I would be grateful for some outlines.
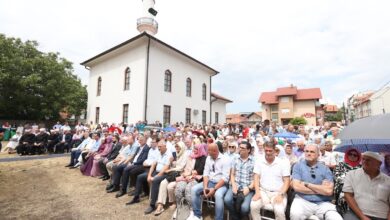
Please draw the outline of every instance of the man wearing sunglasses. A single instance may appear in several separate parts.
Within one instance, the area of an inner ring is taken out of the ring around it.
[[[291,220],[299,220],[308,218],[312,215],[316,215],[319,219],[332,220],[342,220],[342,218],[336,210],[335,205],[331,203],[333,191],[333,175],[329,168],[324,164],[318,161],[320,152],[317,145],[307,145],[304,149],[305,160],[302,160],[294,165],[292,176],[292,186],[296,193],[295,197],[291,206],[290,217]]]

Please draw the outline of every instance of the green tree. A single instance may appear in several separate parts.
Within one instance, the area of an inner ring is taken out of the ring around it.
[[[291,123],[293,125],[306,125],[307,123],[306,119],[302,117],[296,117],[292,119],[291,119],[289,123]]]
[[[59,118],[59,111],[66,111],[71,115],[80,115],[82,111],[86,108],[87,100],[87,92],[86,87],[82,85],[80,80],[73,72],[72,63],[63,58],[59,57],[59,53],[43,53],[37,49],[38,45],[37,41],[28,41],[24,42],[17,38],[9,38],[0,33],[0,118],[6,119],[51,120],[55,120]]]
[[[325,115],[325,121],[342,121],[343,119],[343,109],[341,108],[336,112],[338,113]]]

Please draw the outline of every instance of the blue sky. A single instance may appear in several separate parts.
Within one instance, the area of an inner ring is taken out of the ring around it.
[[[219,0],[156,0],[155,9],[159,12],[156,18],[159,23],[159,32],[156,37],[218,70],[220,74],[213,78],[213,91],[234,101],[226,108],[229,113],[261,110],[258,101],[260,93],[293,84],[301,88],[320,87],[324,98],[323,102],[339,105],[355,92],[378,89],[390,79],[390,67],[389,63],[390,51],[390,12],[390,1],[267,1],[259,0],[226,1]],[[87,84],[88,72],[79,63],[138,34],[136,27],[136,19],[141,16],[142,0],[93,1],[59,0],[54,1],[44,0],[0,0],[0,33],[26,40],[37,40],[40,44],[39,49],[46,52],[55,51],[74,63],[75,73]]]

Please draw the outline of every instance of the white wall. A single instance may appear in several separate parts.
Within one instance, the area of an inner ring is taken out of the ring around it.
[[[371,107],[371,111],[372,115],[376,115],[383,114],[383,108],[385,112],[386,113],[390,113],[390,87],[386,87],[376,92],[370,97]]]
[[[207,115],[206,122],[209,123],[210,109],[210,77],[212,72],[199,64],[158,43],[151,40],[150,52],[149,79],[149,83],[147,120],[150,122],[158,121],[163,122],[163,105],[171,105],[171,123],[180,122],[185,122],[185,109],[188,108],[200,110],[196,116],[192,112],[191,119],[192,123],[202,123],[202,110],[207,110]],[[164,92],[164,74],[168,68],[172,74],[172,92]],[[187,77],[190,77],[192,81],[192,97],[186,97],[186,81]],[[202,100],[202,84],[205,83],[207,87],[207,96],[206,100]]]
[[[131,123],[139,120],[143,120],[144,114],[145,97],[144,93],[145,89],[145,73],[146,51],[146,38],[144,37],[128,45],[102,57],[93,62],[90,67],[90,74],[88,88],[88,99],[87,116],[88,122],[93,121],[95,124],[95,111],[96,107],[100,107],[100,122],[117,123],[122,122],[122,118],[123,104],[129,104],[128,121]],[[129,67],[131,71],[130,76],[130,89],[124,92],[124,74],[126,67]],[[102,79],[101,95],[97,97],[97,84],[99,75]]]
[[[228,104],[224,101],[219,99],[213,102],[212,103],[212,123],[216,123],[215,116],[215,112],[217,112],[219,113],[218,122],[220,124],[226,123],[226,104]]]

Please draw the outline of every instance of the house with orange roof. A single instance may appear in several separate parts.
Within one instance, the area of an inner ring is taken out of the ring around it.
[[[322,97],[320,88],[298,89],[295,85],[291,85],[288,87],[277,88],[276,91],[266,92],[261,93],[258,102],[261,103],[262,109],[262,120],[267,120],[274,121],[281,124],[288,124],[290,120],[296,117],[304,117],[307,121],[309,125],[317,125],[317,110],[320,105],[319,101]]]

